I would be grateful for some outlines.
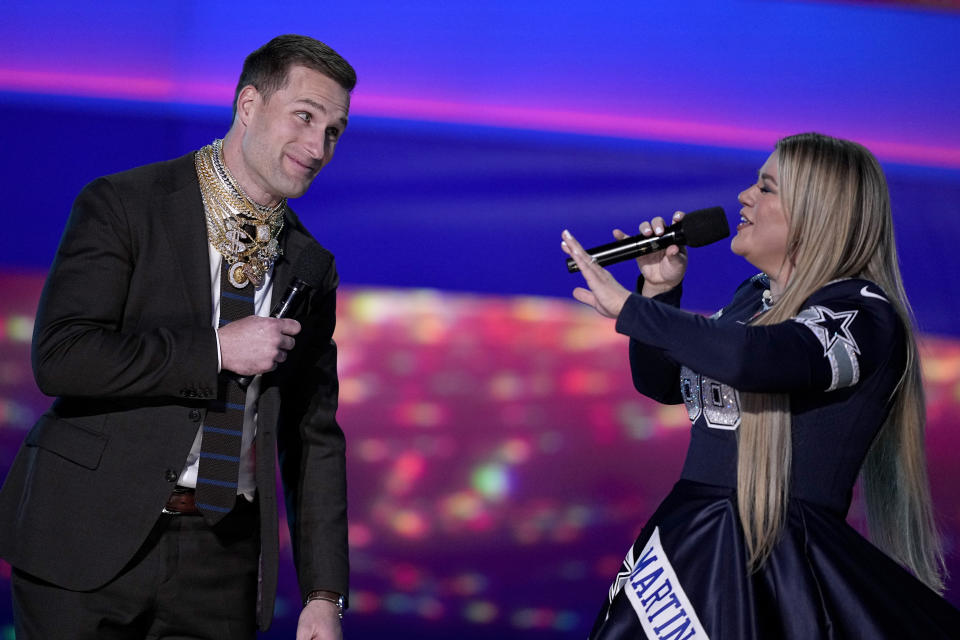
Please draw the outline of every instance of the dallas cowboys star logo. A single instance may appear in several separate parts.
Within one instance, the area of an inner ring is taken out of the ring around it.
[[[860,354],[859,347],[848,329],[857,315],[857,310],[835,312],[822,306],[815,306],[810,309],[816,313],[817,317],[811,318],[806,322],[809,327],[815,331],[824,347],[825,356],[838,341],[850,346],[854,353]]]

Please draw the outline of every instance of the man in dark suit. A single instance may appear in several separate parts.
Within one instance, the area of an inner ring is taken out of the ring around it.
[[[33,367],[40,390],[57,398],[28,435],[0,491],[0,555],[14,567],[12,582],[17,638],[250,638],[270,624],[277,582],[278,544],[276,461],[278,455],[293,549],[303,601],[297,638],[338,638],[348,574],[347,555],[344,436],[335,419],[338,389],[333,335],[337,276],[332,255],[318,245],[286,205],[286,198],[301,196],[330,157],[346,125],[355,73],[348,63],[325,44],[303,36],[279,36],[251,54],[245,62],[234,100],[234,120],[224,139],[186,156],[94,180],[77,198],[41,298],[34,335]],[[314,285],[291,317],[266,317],[293,277],[299,255],[311,254]]]

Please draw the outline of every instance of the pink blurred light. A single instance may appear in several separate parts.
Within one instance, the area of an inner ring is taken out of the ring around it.
[[[357,613],[369,613],[375,611],[380,607],[381,599],[375,592],[366,590],[352,590],[350,594],[350,607],[352,612]]]
[[[391,571],[391,579],[395,587],[400,590],[408,592],[413,591],[419,588],[423,581],[423,575],[419,568],[413,565],[407,564],[401,564],[394,567]]]
[[[213,82],[189,82],[154,76],[129,76],[94,74],[58,71],[41,71],[0,68],[0,89],[50,95],[62,95],[145,101],[174,102],[188,104],[230,106],[235,86]]]
[[[753,127],[743,127],[716,122],[608,113],[590,113],[495,105],[448,102],[392,96],[364,96],[355,102],[355,110],[366,115],[457,123],[465,123],[544,131],[568,132],[635,139],[649,139],[694,144],[702,144],[737,148],[770,149],[774,141],[791,132]],[[878,140],[860,140],[878,156],[894,161],[960,168],[960,149]]]
[[[475,595],[483,591],[487,586],[488,580],[485,575],[478,573],[462,573],[451,580],[450,587],[451,591],[456,594],[464,597]]]
[[[349,524],[349,543],[351,547],[359,549],[367,547],[373,542],[373,533],[367,525],[352,521]]]
[[[392,525],[394,532],[403,537],[411,539],[421,539],[427,536],[430,530],[428,522],[424,515],[415,511],[405,510],[401,510],[395,516],[392,521]]]
[[[672,116],[570,111],[530,107],[434,100],[390,95],[371,95],[360,92],[353,98],[352,113],[368,116],[490,126],[552,132],[571,133],[754,149],[769,149],[774,141],[791,132],[760,127],[749,127]],[[45,94],[222,106],[230,105],[235,86],[223,83],[175,80],[167,77],[127,76],[0,68],[0,90]],[[859,140],[880,157],[891,161],[960,169],[960,149],[878,139],[863,139]],[[428,336],[432,342],[441,339],[438,327],[432,327]]]
[[[390,470],[385,483],[388,492],[394,495],[407,495],[414,487],[416,481],[422,477],[426,464],[424,459],[420,454],[407,452],[401,455],[395,461]]]

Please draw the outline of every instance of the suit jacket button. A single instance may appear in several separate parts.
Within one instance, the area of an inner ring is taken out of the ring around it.
[[[190,419],[195,422],[199,422],[201,418],[201,414],[200,410],[196,409],[192,409],[189,414]]]
[[[169,482],[174,482],[178,479],[179,475],[175,471],[171,469],[167,469],[165,472],[165,479]]]

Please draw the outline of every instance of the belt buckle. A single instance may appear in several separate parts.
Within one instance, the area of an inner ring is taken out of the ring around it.
[[[178,494],[186,494],[195,491],[191,488],[177,485],[171,494],[171,498]],[[161,515],[181,516],[185,515],[185,512],[168,509],[166,503],[161,511]]]

